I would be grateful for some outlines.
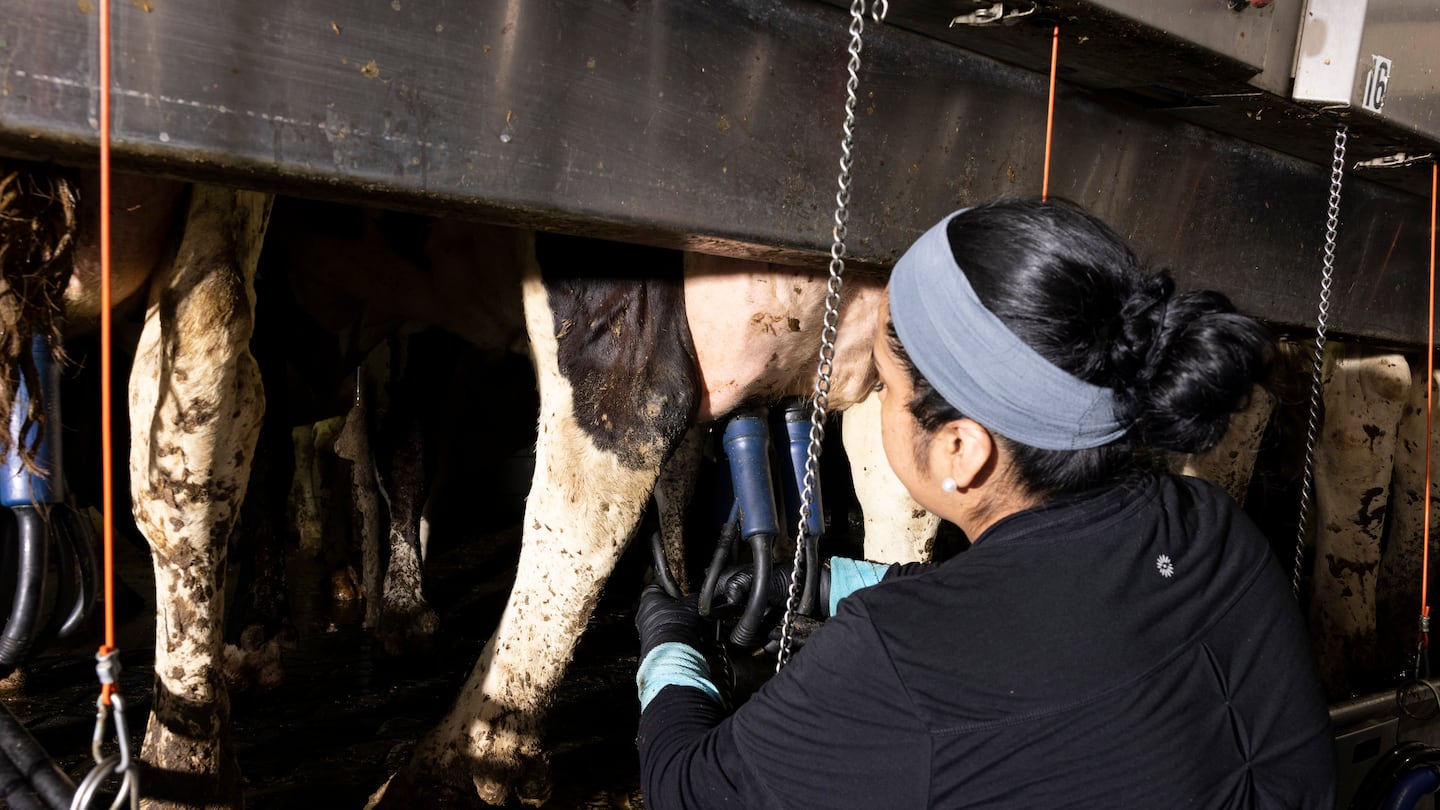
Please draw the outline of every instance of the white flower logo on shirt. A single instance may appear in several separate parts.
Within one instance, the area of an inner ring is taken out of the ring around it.
[[[1156,567],[1161,576],[1168,579],[1174,575],[1175,569],[1170,557],[1165,554],[1160,554],[1156,560]]]

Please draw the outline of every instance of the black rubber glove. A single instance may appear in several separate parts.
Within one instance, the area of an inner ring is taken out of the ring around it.
[[[650,651],[661,644],[672,642],[682,643],[702,651],[707,623],[698,613],[698,595],[692,594],[677,600],[670,596],[658,585],[650,584],[642,592],[635,620],[640,642],[639,659],[643,662]]]
[[[753,565],[727,567],[718,576],[712,609],[728,609],[743,610],[747,604],[754,580]],[[786,605],[792,580],[792,572],[789,567],[782,568],[778,565],[771,570],[766,602],[771,609],[783,610]],[[829,566],[821,566],[817,609],[820,614],[814,618],[826,618],[828,614],[829,586]]]

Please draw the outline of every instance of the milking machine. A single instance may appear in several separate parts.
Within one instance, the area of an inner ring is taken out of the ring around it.
[[[741,410],[726,421],[721,440],[729,471],[731,502],[698,594],[700,615],[715,621],[718,671],[732,702],[741,702],[775,667],[764,653],[774,649],[765,621],[789,584],[774,566],[780,538],[800,537],[804,562],[798,613],[813,615],[820,593],[819,541],[826,528],[818,485],[804,532],[780,518],[777,503],[798,507],[810,446],[810,403],[792,400],[774,411],[759,407]],[[751,586],[744,605],[733,603],[722,590],[722,576],[737,567],[749,565]],[[651,539],[657,580],[675,599],[681,596],[664,557],[657,532]],[[785,514],[799,514],[788,507]]]
[[[8,674],[39,645],[68,636],[84,622],[96,605],[98,586],[95,528],[70,503],[62,465],[59,379],[60,369],[47,338],[38,336],[33,339],[31,355],[39,388],[38,398],[45,415],[45,430],[26,419],[34,398],[22,374],[12,406],[10,444],[5,457],[3,478],[0,482],[0,505],[8,509],[0,560],[0,603],[9,605],[0,637],[0,673]],[[26,461],[23,448],[33,448],[33,460]]]
[[[94,527],[71,505],[62,466],[59,380],[60,368],[48,339],[37,335],[32,342],[31,358],[39,391],[32,392],[21,374],[12,406],[9,446],[0,483],[0,503],[5,509],[0,547],[0,604],[7,607],[0,639],[0,675],[8,675],[41,646],[78,630],[96,605],[99,579]],[[0,712],[0,793],[12,808],[69,808],[76,789],[25,729],[6,709]],[[26,418],[32,401],[39,401],[45,415],[44,430]],[[25,459],[24,448],[33,449],[33,459]]]
[[[815,626],[807,617],[817,614],[821,583],[819,541],[825,528],[820,493],[818,462],[824,440],[844,273],[862,33],[867,16],[878,25],[888,13],[888,0],[856,0],[851,5],[845,106],[827,288],[814,387],[810,398],[786,404],[781,411],[788,452],[774,454],[787,470],[781,490],[788,504],[795,504],[796,525],[785,527],[797,537],[789,580],[776,575],[772,559],[781,525],[777,517],[767,410],[742,410],[727,421],[723,441],[729,463],[734,500],[699,595],[700,615],[717,621],[721,690],[728,690],[732,704],[740,703],[764,678],[787,665],[793,645]],[[742,539],[749,544],[752,570],[747,601],[737,620],[718,608],[716,598],[720,577],[738,558]],[[775,590],[784,590],[783,618],[773,645],[761,630]],[[668,571],[658,540],[654,545],[657,571]],[[660,580],[673,597],[680,598],[672,579],[662,576]],[[757,653],[762,650],[774,653],[773,668]]]

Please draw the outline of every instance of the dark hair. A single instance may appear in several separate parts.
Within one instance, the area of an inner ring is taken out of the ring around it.
[[[1053,364],[1087,382],[1114,390],[1117,417],[1133,425],[1121,439],[1100,447],[1074,451],[1042,450],[994,434],[1012,456],[1017,482],[1033,495],[1051,496],[1093,488],[1128,473],[1158,450],[1192,453],[1210,449],[1224,436],[1231,414],[1244,407],[1255,383],[1266,379],[1275,350],[1272,335],[1254,319],[1238,314],[1226,296],[1214,291],[1175,292],[1169,273],[1149,273],[1122,239],[1104,223],[1069,203],[1006,199],[973,208],[950,221],[948,235],[954,256],[983,304],[1027,344]],[[927,433],[961,416],[915,369],[890,325],[890,342],[915,387],[909,409]]]

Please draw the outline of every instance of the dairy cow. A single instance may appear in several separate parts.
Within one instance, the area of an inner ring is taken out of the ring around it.
[[[365,221],[315,228],[326,216],[276,216],[268,250],[285,252],[283,265],[304,270],[292,288],[307,310],[318,312],[333,334],[389,333],[405,324],[434,323],[483,348],[528,345],[540,390],[535,471],[526,508],[519,575],[499,625],[451,711],[419,745],[407,767],[373,798],[377,806],[419,806],[459,791],[498,805],[514,790],[527,802],[543,802],[550,784],[541,739],[544,708],[561,677],[603,586],[653,493],[660,504],[662,531],[673,548],[700,446],[693,427],[722,417],[742,405],[809,393],[812,387],[825,294],[825,273],[758,262],[646,249],[468,223],[427,221],[401,241],[405,223],[382,214],[361,214]],[[878,410],[866,407],[848,414],[845,425],[856,483],[876,557],[915,560],[927,554],[938,522],[910,501],[889,472],[878,443],[857,438],[878,435]],[[831,395],[831,405],[840,410],[866,400],[875,381],[868,350],[883,280],[857,277],[845,290]],[[418,558],[416,497],[391,536],[409,547],[398,556],[412,562]],[[386,574],[385,597],[414,595],[418,578],[405,574],[397,584]],[[398,615],[424,615],[414,601]],[[287,233],[298,222],[304,225],[303,239]]]

